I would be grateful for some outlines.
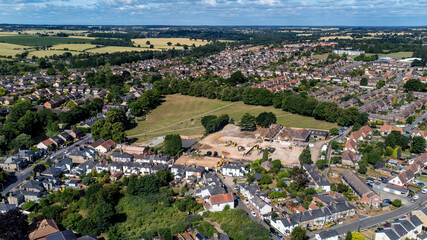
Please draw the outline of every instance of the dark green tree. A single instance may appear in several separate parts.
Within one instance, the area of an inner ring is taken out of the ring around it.
[[[171,134],[173,135],[168,135],[165,137],[163,150],[168,154],[174,156],[178,154],[182,148],[182,141],[180,135],[176,134]]]
[[[250,113],[245,113],[242,117],[240,122],[240,126],[242,131],[252,131],[256,130],[256,121],[255,117],[249,114]]]
[[[276,123],[277,120],[275,114],[271,112],[261,112],[256,118],[256,123],[261,126],[265,128],[270,127],[270,125]]]
[[[417,153],[421,153],[425,152],[426,145],[426,141],[424,137],[420,136],[414,136],[412,140],[412,152]]]
[[[311,152],[309,148],[305,148],[302,152],[299,157],[299,160],[301,165],[306,164],[311,164],[313,163],[311,155]]]

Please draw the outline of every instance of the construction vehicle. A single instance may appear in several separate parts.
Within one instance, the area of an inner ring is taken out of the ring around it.
[[[222,151],[222,154],[225,155],[230,155],[230,153],[228,152]]]
[[[236,147],[237,146],[237,142],[232,142],[231,146],[232,144],[232,147]]]
[[[257,145],[253,146],[253,148],[254,150],[258,150],[259,149],[259,145]]]
[[[224,159],[221,159],[219,162],[218,160],[217,167],[222,167],[225,163],[226,161]]]
[[[231,145],[232,143],[232,141],[230,140],[226,142],[225,141],[224,146],[226,146],[227,147]]]
[[[238,146],[238,151],[244,151],[245,149],[246,148],[242,146]]]

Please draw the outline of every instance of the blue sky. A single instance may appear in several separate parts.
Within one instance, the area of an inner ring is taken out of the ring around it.
[[[107,25],[111,24],[124,25],[276,25],[285,26],[289,25],[300,26],[308,25],[327,26],[427,26],[427,0],[0,0],[0,23],[35,24],[100,24]]]

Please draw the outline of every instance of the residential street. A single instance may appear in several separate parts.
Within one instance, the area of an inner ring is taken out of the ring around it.
[[[15,174],[15,177],[10,177],[8,181],[2,186],[2,190],[1,194],[4,196],[5,195],[10,191],[24,182],[26,177],[30,176],[32,172],[32,169],[34,164],[32,164],[28,166],[23,170]],[[52,162],[55,160],[64,156],[69,152],[79,146],[89,142],[93,140],[91,134],[87,134],[84,138],[69,146],[58,150],[54,152],[49,156],[46,158],[50,158]]]
[[[423,204],[427,202],[427,194],[419,194],[420,198],[415,202],[401,207],[397,209],[390,212],[373,217],[368,217],[361,220],[357,220],[346,223],[341,225],[337,225],[330,228],[336,230],[340,234],[344,234],[349,231],[353,232],[356,231],[360,231],[367,228],[375,226],[402,216],[407,214],[414,210],[419,208],[423,208]],[[310,233],[313,235],[315,233]]]

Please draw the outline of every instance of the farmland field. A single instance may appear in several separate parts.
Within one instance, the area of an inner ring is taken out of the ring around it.
[[[4,43],[0,43],[0,56],[10,56],[15,57],[16,54],[19,54],[25,51],[24,48],[30,48],[28,47],[14,44]]]
[[[327,41],[335,39],[352,39],[352,37],[350,36],[328,36],[326,37],[321,37],[320,40],[325,41]]]
[[[67,52],[70,52],[72,54],[79,54],[80,52],[67,51],[63,50],[40,50],[38,51],[30,51],[28,56],[30,57],[34,56],[39,57],[52,56],[56,54],[57,55],[61,55]]]
[[[52,49],[61,50],[67,49],[71,51],[83,51],[87,49],[94,48],[96,47],[96,45],[90,44],[60,44],[52,46]]]
[[[81,43],[79,44],[89,43],[90,39],[69,38],[61,37],[40,37],[33,35],[13,35],[9,36],[0,36],[0,42],[8,43],[26,46],[50,46],[60,44],[74,44]]]
[[[111,46],[106,46],[108,47],[103,47],[91,49],[86,51],[86,52],[95,53],[111,53],[118,52],[135,51],[139,51],[156,50],[154,49],[141,48],[133,47],[129,47]]]
[[[155,49],[171,49],[175,47],[175,49],[179,49],[184,47],[181,46],[174,46],[178,43],[182,45],[186,45],[190,46],[193,44],[197,45],[195,46],[200,46],[205,45],[209,43],[208,41],[203,41],[199,39],[197,40],[191,40],[188,38],[143,38],[139,39],[132,39],[132,40],[136,46],[139,45],[142,47],[146,46],[146,47],[150,46],[145,43],[148,41],[153,45]],[[168,46],[168,42],[172,43],[171,46]]]
[[[265,111],[274,113],[277,117],[278,123],[291,127],[304,128],[323,129],[327,130],[338,126],[335,124],[317,120],[313,118],[289,113],[273,107],[267,107],[246,105],[242,102],[228,102],[203,98],[175,94],[166,96],[164,103],[147,115],[147,119],[139,123],[137,127],[127,131],[127,136],[138,138],[137,144],[155,137],[175,133],[188,136],[202,134],[204,129],[200,122],[202,117],[210,114],[214,115],[227,114],[237,122],[246,112],[255,115]]]

